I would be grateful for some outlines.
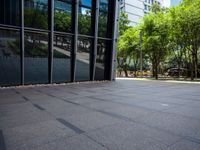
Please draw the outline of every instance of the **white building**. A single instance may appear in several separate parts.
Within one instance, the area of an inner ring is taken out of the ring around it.
[[[121,11],[125,11],[128,15],[128,17],[131,23],[129,24],[131,25],[135,25],[139,23],[141,18],[147,13],[149,13],[151,10],[151,5],[156,2],[157,3],[161,5],[163,4],[163,0],[120,0],[121,2],[120,6],[121,10]]]

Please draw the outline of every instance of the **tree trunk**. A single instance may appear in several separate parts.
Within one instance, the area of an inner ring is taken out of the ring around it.
[[[156,62],[155,65],[156,63],[155,70],[155,79],[158,80],[158,62],[156,60]]]
[[[126,77],[128,77],[127,66],[125,64],[123,67],[124,72]]]
[[[180,63],[182,62],[180,60],[178,60],[178,79],[180,78],[180,66],[181,64]],[[179,58],[180,59],[180,58]]]
[[[195,77],[197,80],[198,76],[198,59],[197,50],[195,50]]]
[[[192,53],[192,57],[191,70],[191,81],[195,80],[194,79],[195,65],[195,57],[194,53]]]

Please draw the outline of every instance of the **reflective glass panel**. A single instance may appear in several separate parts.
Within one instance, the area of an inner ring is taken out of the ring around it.
[[[55,13],[54,15],[55,19],[54,17],[55,25],[55,31],[66,32],[72,32],[72,4],[71,0],[55,0]]]
[[[37,33],[25,32],[25,49],[24,68],[25,84],[43,83],[47,83],[48,81],[48,34],[41,33]]]
[[[107,33],[108,29],[108,1],[110,0],[100,0],[99,16],[99,37],[108,37]]]
[[[0,29],[0,85],[4,85],[2,86],[9,85],[13,85],[20,84],[21,79],[20,55],[20,35],[18,31],[6,30]]]
[[[20,25],[20,0],[0,0],[0,24],[4,24],[18,26]]]
[[[25,0],[24,5],[24,22],[26,27],[36,28],[41,29],[48,29],[48,0]]]
[[[109,46],[110,42],[108,41],[103,40],[99,40],[98,42],[97,57],[96,61],[95,76],[95,80],[104,80],[108,79],[108,72],[110,64],[110,61],[111,57],[109,57],[109,48],[110,48]]]
[[[71,37],[68,36],[56,35],[54,37],[54,52],[53,57],[54,55],[53,62],[53,82],[59,83],[60,82],[68,82],[70,81],[71,67],[71,57],[72,41]]]
[[[78,43],[78,48],[76,58],[77,56],[76,65],[76,81],[86,81],[90,79],[90,60],[91,44],[91,39],[85,38],[79,38]]]
[[[79,4],[85,7],[92,7],[92,0],[79,0]]]
[[[78,24],[79,22],[78,28],[79,26],[79,34],[87,35],[91,35],[92,33],[92,10],[91,5],[92,7],[92,1],[90,0],[80,0],[79,5]]]

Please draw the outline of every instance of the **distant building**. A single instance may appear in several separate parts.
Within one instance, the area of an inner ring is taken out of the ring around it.
[[[151,7],[153,3],[159,3],[157,4],[161,5],[163,4],[162,0],[120,0],[120,9],[128,14],[128,17],[131,23],[129,24],[132,25],[137,25],[140,21],[140,20],[143,16],[151,11]]]

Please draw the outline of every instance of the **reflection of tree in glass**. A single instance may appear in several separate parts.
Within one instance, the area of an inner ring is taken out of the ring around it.
[[[78,16],[79,22],[79,32],[80,34],[84,34],[86,35],[91,34],[91,10],[87,9],[89,10],[83,10],[81,11],[83,12],[79,13],[79,18]]]
[[[91,45],[91,41],[87,39],[79,39],[78,44],[78,51],[83,52],[88,52],[90,49]]]
[[[66,51],[70,52],[71,50],[71,38],[63,36],[59,36],[55,35],[54,38],[55,43],[54,44],[54,57],[59,58],[69,58],[71,57],[67,55],[62,53],[63,52],[60,52],[56,49],[61,49],[62,51]]]
[[[55,12],[55,30],[57,31],[66,32],[70,32],[72,31],[71,20],[71,14],[66,12],[62,12],[57,10]]]
[[[105,61],[105,43],[102,41],[100,41],[98,45],[97,58],[97,63],[104,63]]]
[[[47,37],[48,36],[41,36],[37,34],[28,34],[26,35],[25,36],[25,54],[26,56],[37,57],[47,57],[48,53],[48,42],[46,41]]]
[[[19,47],[20,43],[20,41],[21,40],[17,39],[13,41],[7,41],[7,46],[8,46],[10,50],[12,50],[13,55],[20,55],[20,45]]]
[[[100,12],[99,15],[99,37],[105,37],[107,33],[107,18],[108,16],[107,12]]]
[[[48,29],[48,8],[47,4],[40,2],[34,2],[34,0],[27,0],[25,1],[24,18],[25,26],[36,28]]]

